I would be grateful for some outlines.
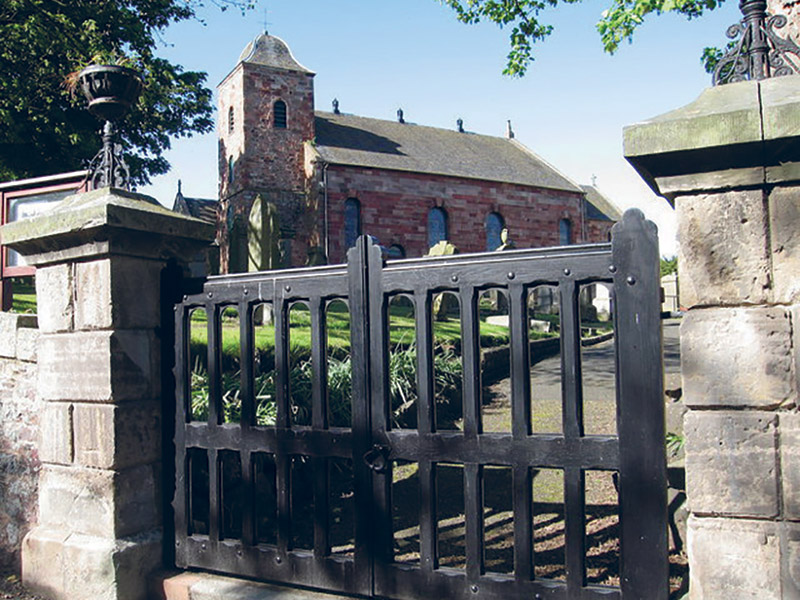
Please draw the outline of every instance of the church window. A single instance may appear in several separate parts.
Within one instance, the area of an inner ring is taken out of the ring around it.
[[[274,128],[287,128],[287,107],[285,102],[281,100],[277,100],[273,106],[273,122]]]
[[[348,249],[354,246],[359,235],[361,235],[361,211],[360,202],[355,198],[349,198],[345,201],[344,212],[345,247]]]
[[[234,108],[230,106],[228,113],[228,127],[229,133],[233,133],[235,124],[234,117]]]
[[[234,161],[233,156],[230,156],[228,160],[228,182],[229,184],[233,182],[234,178]]]
[[[428,244],[429,248],[434,246],[439,242],[447,239],[447,215],[444,209],[438,207],[434,207],[429,211],[428,218]]]
[[[487,215],[485,222],[486,244],[486,251],[493,251],[502,245],[501,234],[504,227],[504,221],[502,216],[496,212],[492,212]]]
[[[568,245],[572,243],[572,227],[571,223],[569,219],[561,219],[559,223],[559,245]]]

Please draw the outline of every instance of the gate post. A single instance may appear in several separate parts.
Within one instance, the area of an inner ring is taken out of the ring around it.
[[[161,435],[161,274],[168,260],[184,261],[213,238],[212,226],[165,209],[149,197],[108,188],[66,198],[53,212],[0,228],[3,242],[26,256],[29,264],[37,265],[36,282],[40,331],[38,392],[46,406],[41,417],[39,496],[39,523],[24,539],[22,551],[23,580],[31,587],[59,600],[146,600],[146,576],[162,564]]]
[[[625,155],[654,190],[675,205],[678,216],[680,304],[688,310],[681,327],[683,396],[688,412],[685,418],[687,495],[690,511],[688,538],[691,600],[800,598],[800,574],[797,569],[800,543],[800,417],[797,412],[797,385],[800,314],[800,88],[800,78],[791,76],[759,81],[747,81],[706,89],[693,104],[625,129]]]

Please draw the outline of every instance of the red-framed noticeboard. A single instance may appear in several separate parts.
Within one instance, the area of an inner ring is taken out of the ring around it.
[[[50,211],[62,200],[68,196],[87,189],[87,171],[77,171],[50,176],[0,183],[0,225],[39,215]],[[11,309],[12,293],[11,277],[32,276],[35,271],[34,267],[27,265],[23,257],[9,248],[0,245],[0,285],[2,301],[2,311]]]

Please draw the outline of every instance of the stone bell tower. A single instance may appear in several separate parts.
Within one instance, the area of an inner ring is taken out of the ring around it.
[[[304,143],[314,138],[314,110],[313,73],[297,61],[284,41],[265,32],[246,46],[233,70],[218,86],[219,189],[220,207],[218,230],[221,248],[221,272],[234,272],[247,270],[247,225],[254,199],[260,194],[264,203],[273,203],[277,209],[284,266],[299,264],[299,259],[291,260],[304,254],[298,243],[305,237],[304,224],[308,212],[304,163]]]

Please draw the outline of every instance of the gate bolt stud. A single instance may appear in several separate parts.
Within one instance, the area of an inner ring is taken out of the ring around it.
[[[477,593],[479,590],[478,586],[474,584],[470,587],[471,592],[473,593]]]
[[[213,297],[213,293],[209,291],[207,295],[209,299]]]
[[[180,547],[180,541],[178,540],[177,539],[175,543],[176,547]]]
[[[608,268],[609,272],[614,273],[616,273],[617,269],[615,265],[610,265]]]
[[[206,543],[203,543],[201,546],[201,550],[206,550],[207,546]]]
[[[242,557],[243,553],[241,549],[238,549],[237,551],[237,555],[238,557]]]
[[[626,280],[626,281],[629,285],[633,285],[637,282],[636,281],[635,277],[632,276],[628,276]]]
[[[243,291],[243,295],[245,295],[245,296],[249,294],[249,290],[245,288]]]
[[[291,286],[287,285],[284,288],[286,292],[290,292],[291,290]]]
[[[563,272],[565,276],[569,276],[571,274],[571,270],[569,268],[565,268],[563,271]]]
[[[277,564],[281,564],[282,562],[282,558],[280,556],[276,556],[275,561]]]
[[[507,275],[507,276],[509,280],[513,280],[515,277],[515,273],[513,272],[509,272]]]
[[[457,276],[459,275],[452,275],[451,277],[451,281],[455,283],[456,282],[458,282],[459,277]]]

